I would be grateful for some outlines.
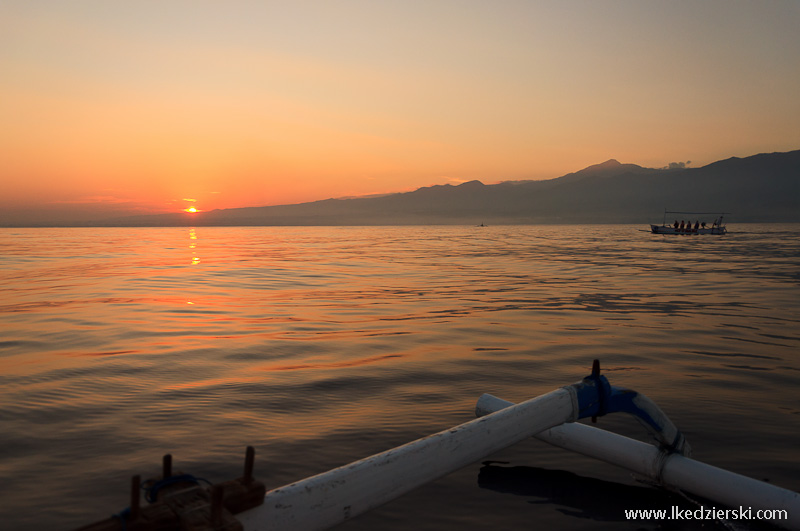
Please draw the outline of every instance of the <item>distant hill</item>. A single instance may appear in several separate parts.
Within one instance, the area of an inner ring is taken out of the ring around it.
[[[661,220],[664,209],[686,211],[731,212],[730,222],[800,222],[800,150],[724,160],[699,168],[652,169],[610,160],[555,179],[540,181],[512,181],[491,185],[470,181],[457,186],[441,185],[421,188],[412,192],[360,198],[333,199],[290,205],[226,209],[192,214],[166,214],[109,219],[92,225],[105,226],[314,225],[513,224],[546,223],[647,223]]]

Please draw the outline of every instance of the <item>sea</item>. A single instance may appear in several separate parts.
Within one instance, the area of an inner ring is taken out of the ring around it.
[[[255,476],[273,489],[474,419],[475,401],[485,392],[516,403],[583,379],[596,359],[612,385],[640,391],[655,401],[685,435],[697,460],[800,492],[800,224],[730,224],[726,236],[653,235],[640,225],[323,227],[0,228],[0,528],[7,530],[70,530],[112,516],[128,506],[131,476],[157,477],[163,455],[172,454],[174,469],[216,482],[241,476],[246,446],[256,448]],[[661,489],[622,469],[530,438],[339,525],[340,530],[623,529],[762,529],[762,522],[626,520],[625,509],[710,508],[708,501]],[[649,436],[631,416],[610,413],[594,426],[643,440]]]

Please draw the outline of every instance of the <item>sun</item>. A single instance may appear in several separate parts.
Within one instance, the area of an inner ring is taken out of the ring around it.
[[[190,206],[182,210],[185,212],[190,213],[196,213],[201,211],[194,206]],[[196,203],[197,200],[193,198],[183,198],[183,201],[191,203]]]

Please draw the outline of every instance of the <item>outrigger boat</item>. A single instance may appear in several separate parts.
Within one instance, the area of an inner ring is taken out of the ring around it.
[[[252,478],[254,451],[248,447],[244,477],[213,486],[209,492],[194,484],[187,475],[171,476],[171,459],[165,459],[163,480],[146,482],[150,502],[157,487],[167,491],[148,507],[139,507],[139,475],[132,478],[131,507],[116,517],[84,527],[79,531],[161,531],[170,530],[235,531],[320,530],[332,527],[507,447],[531,437],[626,468],[652,482],[668,488],[689,493],[734,509],[743,507],[774,524],[789,529],[800,529],[800,494],[690,459],[690,447],[683,435],[658,406],[640,392],[612,386],[600,372],[599,362],[595,359],[591,374],[579,381],[515,405],[486,393],[478,400],[475,413],[479,418],[341,467],[265,492],[264,484]],[[575,422],[579,419],[596,417],[621,411],[634,416],[648,431],[656,444],[650,444]]]
[[[650,224],[651,232],[655,234],[672,234],[695,235],[703,235],[707,234],[722,235],[727,233],[727,229],[723,221],[724,215],[729,213],[725,212],[719,213],[697,212],[670,211],[665,210],[664,215],[664,219],[661,226]],[[707,227],[707,222],[700,222],[696,220],[694,224],[690,221],[684,223],[683,221],[679,224],[677,220],[671,225],[666,225],[667,214],[702,216],[719,216],[712,222],[711,227]]]

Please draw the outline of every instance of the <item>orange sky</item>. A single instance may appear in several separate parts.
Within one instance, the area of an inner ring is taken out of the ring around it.
[[[763,3],[619,1],[398,1],[284,2],[216,1],[58,2],[7,0],[0,5],[0,203],[7,217],[109,215],[279,204],[413,189],[433,184],[551,178],[612,158],[654,168],[689,159],[695,167],[726,157],[800,149],[800,4],[793,0]]]

